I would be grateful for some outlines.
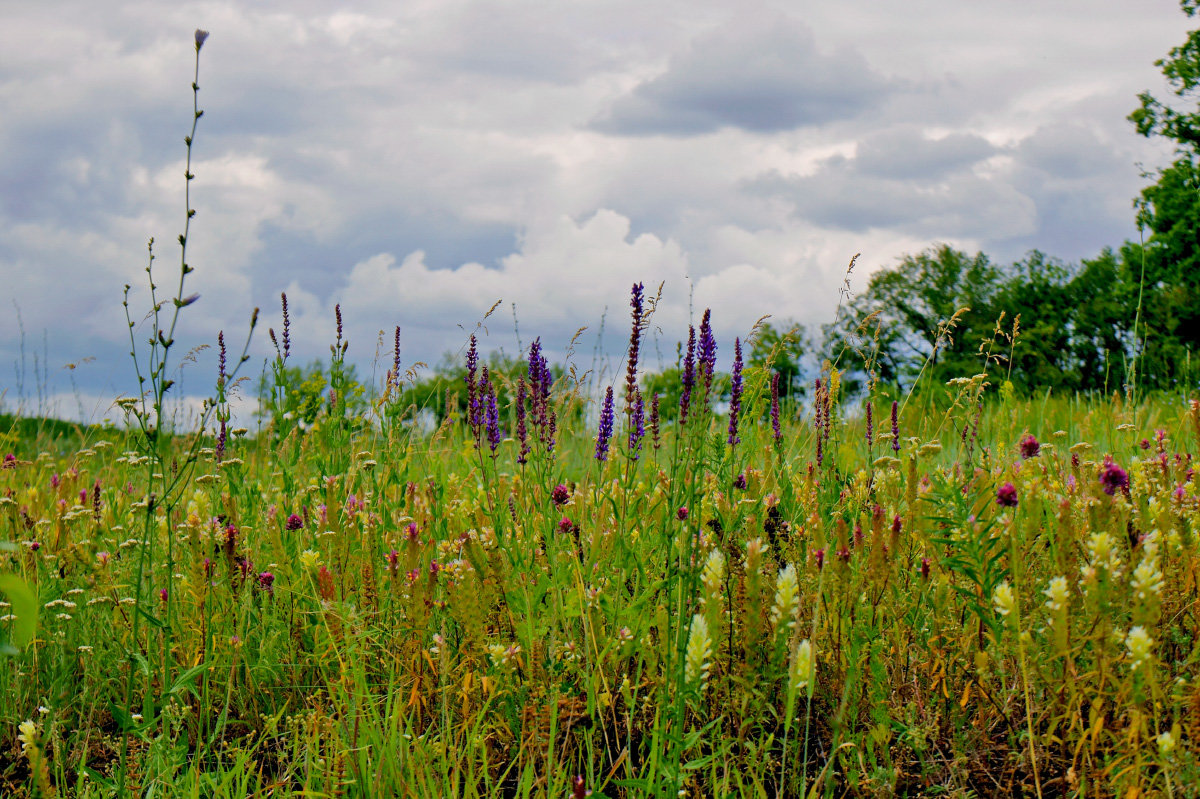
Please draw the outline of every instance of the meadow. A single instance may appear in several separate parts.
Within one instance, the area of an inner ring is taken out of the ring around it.
[[[331,328],[330,380],[304,420],[294,414],[286,304],[265,379],[261,418],[253,430],[232,426],[229,406],[248,358],[220,342],[213,394],[194,433],[170,425],[176,320],[196,298],[186,293],[188,205],[175,293],[152,287],[147,318],[130,311],[131,350],[142,395],[123,399],[124,428],[7,419],[0,440],[0,794],[19,797],[473,796],[1190,796],[1200,782],[1197,626],[1199,402],[1183,393],[1113,392],[1023,397],[1004,381],[1004,356],[984,341],[977,372],[899,392],[871,379],[870,334],[860,340],[866,369],[855,388],[830,352],[802,395],[783,393],[771,361],[751,366],[743,357],[760,328],[719,355],[709,316],[680,337],[679,385],[670,400],[648,391],[642,355],[656,300],[635,284],[624,372],[609,384],[547,361],[535,339],[516,371],[490,371],[473,336],[465,348],[463,389],[435,407],[414,404],[397,353],[385,380],[369,397],[352,396],[340,317]]]

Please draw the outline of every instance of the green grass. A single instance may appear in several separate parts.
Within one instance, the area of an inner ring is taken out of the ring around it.
[[[553,454],[538,447],[523,466],[514,440],[476,450],[472,428],[452,418],[430,436],[321,417],[315,431],[279,430],[230,439],[222,465],[200,449],[192,484],[174,505],[145,506],[146,464],[124,443],[42,454],[15,426],[0,439],[18,460],[0,473],[0,568],[34,588],[40,608],[36,641],[0,664],[0,779],[5,794],[111,795],[122,778],[130,793],[159,796],[334,795],[565,796],[578,775],[594,796],[977,794],[1042,790],[1046,795],[1178,792],[1195,781],[1200,698],[1196,677],[1196,417],[1176,401],[987,400],[975,436],[973,404],[912,406],[900,417],[900,450],[878,431],[868,448],[860,408],[843,408],[834,398],[820,467],[812,422],[787,418],[777,445],[762,407],[746,408],[738,446],[726,444],[725,416],[699,414],[629,460],[619,424],[608,462],[597,462],[590,429],[562,430]],[[1130,473],[1130,493],[1105,494],[1098,475],[1108,455]],[[792,660],[802,640],[810,642],[814,664],[810,692]],[[18,723],[38,723],[32,757],[16,743]],[[1055,577],[1066,578],[1062,608],[1048,608],[1047,590]],[[1043,442],[1038,457],[1022,459],[1017,446],[1026,432]],[[795,602],[778,590],[785,565],[795,568]],[[185,460],[191,442],[172,438],[166,460]],[[1016,488],[1017,507],[997,505],[998,486]],[[693,616],[707,619],[708,648],[695,638]],[[1149,650],[1135,650],[1134,626],[1150,637]],[[571,490],[561,507],[550,496],[559,483]],[[1002,616],[1003,592],[1011,586],[1016,606]],[[138,543],[149,512],[151,544]]]

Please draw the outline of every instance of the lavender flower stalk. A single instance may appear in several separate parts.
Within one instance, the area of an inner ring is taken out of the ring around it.
[[[595,455],[596,459],[603,462],[607,460],[608,450],[614,427],[614,403],[612,386],[606,388],[606,396],[601,410]]]
[[[631,412],[628,436],[628,445],[630,456],[633,460],[638,460],[640,453],[642,440],[645,435],[645,411],[643,398],[639,389],[635,388],[634,400]]]
[[[486,429],[490,448],[493,460],[496,456],[501,437],[499,422],[499,417],[495,387],[489,383],[486,398]]]
[[[283,351],[282,355],[283,361],[287,359],[290,353],[290,318],[288,310],[288,305],[286,293],[281,293],[282,315],[283,320],[282,337]]]
[[[898,401],[893,401],[891,408],[891,426],[892,440],[891,445],[894,453],[898,453],[900,449],[898,419]]]
[[[400,381],[400,327],[396,325],[394,335],[394,346],[392,372],[390,386],[393,390],[398,390]]]
[[[477,364],[478,358],[476,337],[471,335],[466,359],[467,371],[465,378],[467,393],[467,400],[466,419],[478,439],[478,432],[476,427],[478,394],[477,375]]]
[[[516,463],[523,465],[527,463],[527,457],[531,450],[528,441],[526,418],[527,388],[525,379],[522,375],[518,380],[518,388],[516,402],[516,428],[517,436],[520,447]]]
[[[627,418],[632,414],[637,388],[637,369],[638,365],[644,308],[644,285],[640,283],[635,283],[632,288],[630,305],[632,309],[632,327],[629,345],[626,380],[625,403],[625,410]]]
[[[780,382],[781,376],[779,372],[775,372],[772,376],[771,385],[771,398],[770,415],[774,442],[776,446],[781,445],[782,441],[781,423],[780,416]]]
[[[868,398],[865,411],[865,437],[869,452],[873,451],[873,402]]]
[[[698,367],[703,377],[704,388],[702,403],[702,412],[708,412],[710,395],[716,367],[717,347],[710,320],[711,316],[711,309],[706,309],[702,317],[699,335]]]
[[[689,325],[689,335],[685,359],[683,364],[681,380],[682,388],[680,399],[680,424],[687,424],[691,395],[696,382],[696,332],[694,326]]]
[[[655,450],[659,449],[661,445],[660,436],[660,397],[658,393],[654,393],[651,398],[650,411],[650,421],[649,421],[653,442],[653,446]]]
[[[741,441],[738,435],[738,425],[743,385],[742,372],[743,368],[742,349],[739,337],[735,341],[735,354],[731,379],[731,396],[729,410],[728,437],[727,442],[732,447]]]

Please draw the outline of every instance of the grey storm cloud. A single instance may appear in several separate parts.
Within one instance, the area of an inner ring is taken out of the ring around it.
[[[606,116],[595,121],[592,126],[603,132],[630,135],[666,134],[683,136],[705,134],[728,126],[761,133],[784,131],[853,117],[881,102],[895,88],[893,83],[873,70],[861,55],[847,48],[835,53],[822,53],[811,30],[786,16],[772,15],[750,19],[739,19],[695,40],[687,51],[671,59],[666,72],[637,86],[632,92],[617,99]]]
[[[980,235],[997,229],[1017,236],[1027,228],[1032,210],[1027,199],[1004,183],[980,177],[973,168],[996,152],[994,147],[980,137],[965,133],[934,140],[908,128],[872,135],[859,144],[853,157],[837,155],[824,159],[812,174],[790,176],[775,170],[746,182],[748,192],[784,199],[792,205],[795,215],[819,225],[858,232],[881,228],[917,230],[938,239]]]

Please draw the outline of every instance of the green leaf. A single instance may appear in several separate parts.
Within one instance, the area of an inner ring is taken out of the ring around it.
[[[167,693],[172,695],[185,690],[198,697],[198,693],[193,684],[199,676],[206,672],[209,668],[209,664],[202,662],[180,675],[169,689]]]
[[[11,646],[23,648],[33,640],[36,630],[38,610],[38,603],[36,595],[24,581],[12,574],[0,575],[0,591],[4,594],[11,605],[11,614],[17,617],[12,628]]]

